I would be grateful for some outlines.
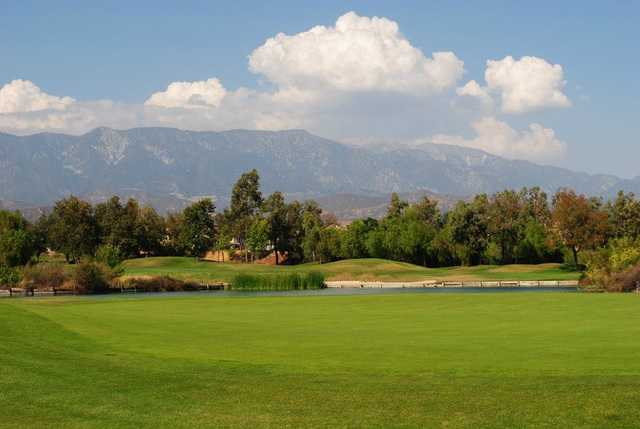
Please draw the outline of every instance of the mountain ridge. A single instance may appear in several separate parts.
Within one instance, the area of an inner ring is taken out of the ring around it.
[[[255,168],[260,172],[264,193],[281,190],[290,198],[317,198],[340,194],[380,196],[393,192],[410,193],[420,192],[465,197],[482,192],[491,193],[505,189],[538,186],[551,194],[561,187],[569,187],[590,195],[610,197],[620,189],[639,193],[640,178],[622,179],[612,175],[575,172],[559,167],[539,165],[525,160],[509,160],[478,150],[458,146],[427,143],[390,147],[355,146],[316,136],[302,129],[267,131],[238,129],[225,131],[193,131],[159,127],[119,130],[101,127],[79,136],[54,133],[42,133],[25,136],[0,133],[0,200],[21,201],[38,206],[45,206],[66,195],[93,196],[98,199],[111,194],[136,195],[143,200],[176,199],[165,204],[173,207],[202,195],[212,196],[224,205],[235,180],[242,172]]]

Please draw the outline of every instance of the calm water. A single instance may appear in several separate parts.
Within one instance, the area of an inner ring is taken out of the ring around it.
[[[308,296],[346,296],[369,295],[410,294],[476,294],[499,293],[577,293],[577,287],[504,287],[496,288],[458,287],[456,288],[338,288],[331,288],[316,290],[278,291],[208,291],[186,292],[157,292],[97,295],[83,296],[83,298],[102,299],[130,299],[203,296],[212,297],[285,297]],[[35,296],[27,299],[46,299],[50,296]]]

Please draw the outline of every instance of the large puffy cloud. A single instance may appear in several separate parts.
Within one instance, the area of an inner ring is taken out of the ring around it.
[[[308,90],[369,91],[394,91],[406,93],[428,93],[441,91],[454,85],[463,74],[463,62],[451,52],[435,52],[430,59],[401,35],[397,22],[384,18],[359,16],[352,11],[338,18],[334,27],[316,26],[308,31],[292,35],[278,34],[253,51],[249,58],[250,70],[265,77],[280,88],[295,88]]]
[[[570,100],[562,91],[565,84],[562,65],[556,64],[551,64],[540,58],[529,56],[522,57],[519,61],[510,56],[496,61],[488,60],[485,78],[489,89],[501,92],[502,110],[507,113],[521,113],[547,107],[567,107],[571,105]]]
[[[525,159],[533,161],[541,161],[545,162],[558,160],[564,156],[566,149],[566,144],[557,138],[553,130],[536,123],[530,124],[528,129],[519,132],[507,124],[492,117],[485,117],[471,124],[477,136],[467,140],[463,136],[436,135],[431,139],[434,143],[458,145],[482,150],[497,155],[513,159]]]
[[[205,81],[181,82],[176,82],[170,83],[165,91],[153,93],[146,101],[144,105],[168,108],[195,108],[218,107],[226,94],[226,90],[217,78],[211,78]]]
[[[0,88],[0,114],[7,114],[48,110],[64,110],[75,101],[72,97],[57,97],[46,93],[32,82],[28,80],[17,79],[6,84]]]
[[[562,65],[552,64],[541,58],[530,56],[526,56],[516,61],[511,55],[499,60],[488,60],[485,75],[486,87],[481,87],[476,81],[472,80],[456,90],[459,96],[467,96],[479,98],[485,105],[489,105],[493,95],[501,99],[501,112],[512,114],[519,114],[547,108],[569,107],[572,103],[563,92],[565,83]]]
[[[412,141],[435,133],[435,142],[474,147],[507,157],[546,161],[557,159],[564,151],[565,146],[550,129],[534,124],[522,131],[516,131],[508,125],[493,118],[502,98],[502,111],[518,113],[550,105],[566,105],[568,101],[561,91],[564,84],[561,67],[533,57],[525,57],[517,61],[510,57],[489,63],[485,74],[486,86],[471,81],[456,90],[457,98],[452,91],[463,72],[463,63],[452,52],[441,52],[426,56],[400,33],[397,23],[384,18],[368,18],[349,13],[337,19],[335,26],[319,26],[295,35],[278,34],[253,51],[249,58],[250,69],[268,80],[268,89],[225,89],[218,79],[188,82],[172,82],[164,90],[154,93],[142,104],[124,104],[107,101],[76,101],[68,97],[58,97],[47,94],[29,81],[14,81],[4,86],[0,92],[0,130],[21,134],[43,131],[56,131],[80,134],[98,126],[125,128],[140,126],[166,126],[197,130],[218,130],[235,128],[268,129],[304,128],[314,133],[335,139]],[[465,139],[457,134],[471,123],[476,137]]]

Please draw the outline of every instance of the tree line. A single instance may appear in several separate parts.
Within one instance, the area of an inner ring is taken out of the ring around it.
[[[210,198],[194,202],[183,210],[162,216],[149,206],[141,206],[134,198],[124,202],[116,196],[95,206],[74,196],[56,202],[51,212],[31,225],[18,212],[0,211],[0,270],[5,273],[11,268],[35,261],[47,248],[60,253],[72,264],[91,256],[113,267],[124,259],[150,255],[201,256],[208,250],[226,251],[247,262],[273,253],[277,259],[286,254],[286,263],[316,262],[323,263],[348,258],[385,258],[433,267],[459,265],[559,262],[565,261],[577,266],[583,263],[583,254],[612,245],[636,249],[640,232],[640,203],[633,194],[620,193],[611,201],[587,197],[564,188],[551,197],[538,188],[507,190],[490,195],[481,194],[468,201],[461,201],[445,214],[427,196],[412,205],[393,193],[386,215],[381,219],[359,219],[343,227],[330,213],[324,213],[315,201],[287,202],[280,191],[263,197],[258,171],[253,170],[241,175],[233,187],[229,206],[220,212]]]

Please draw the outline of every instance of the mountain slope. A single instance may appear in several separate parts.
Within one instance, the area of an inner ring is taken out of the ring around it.
[[[537,165],[529,162],[508,160],[476,150],[454,146],[430,144],[386,149],[349,146],[309,134],[303,130],[271,131],[236,130],[221,132],[196,132],[165,128],[141,128],[121,131],[107,128],[100,128],[79,136],[46,133],[20,137],[0,133],[0,199],[26,202],[36,205],[46,205],[71,193],[97,200],[112,194],[135,197],[172,208],[199,196],[214,196],[223,203],[239,174],[253,168],[259,169],[264,193],[281,190],[291,197],[306,198],[342,194],[381,196],[393,192],[428,192],[460,196],[537,185],[551,193],[564,185],[592,195],[611,195],[620,187],[637,192],[640,188],[640,179],[621,181],[614,176],[577,173],[561,168]]]

